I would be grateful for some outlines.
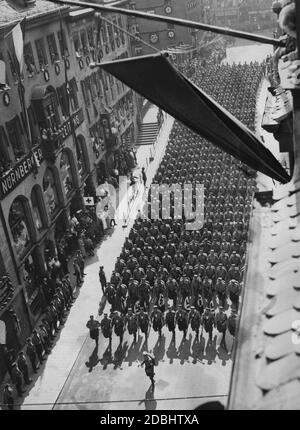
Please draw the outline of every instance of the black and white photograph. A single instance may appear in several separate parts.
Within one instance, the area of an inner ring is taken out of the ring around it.
[[[37,413],[66,411],[85,425],[96,424],[135,427],[139,425],[203,425],[202,411],[233,411],[300,410],[300,0],[0,0],[0,411],[18,417],[17,411],[30,411],[32,421]]]

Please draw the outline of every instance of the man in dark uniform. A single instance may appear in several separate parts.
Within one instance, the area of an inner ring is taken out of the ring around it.
[[[122,283],[118,285],[116,289],[116,306],[117,310],[118,310],[124,314],[126,313],[126,308],[127,308],[126,304],[127,294],[127,289],[128,291],[126,284],[122,284]]]
[[[138,293],[140,306],[146,309],[146,311],[149,307],[150,300],[151,288],[150,283],[146,280],[145,276],[141,281],[138,288]]]
[[[182,305],[179,305],[177,310],[175,319],[176,323],[178,326],[179,331],[183,331],[183,337],[186,338],[187,331],[188,327],[188,317],[187,312],[183,309]]]
[[[134,280],[134,278],[131,278],[128,285],[128,293],[129,305],[132,307],[134,307],[135,303],[139,300],[139,294],[138,288],[139,290],[139,285],[138,281]]]
[[[112,318],[112,328],[114,328],[114,331],[116,335],[120,338],[120,345],[122,344],[124,335],[125,327],[125,320],[123,316],[117,311],[115,311]]]
[[[143,308],[141,306],[140,311],[138,314],[138,325],[141,330],[141,332],[145,334],[145,339],[146,341],[148,337],[149,325],[149,315],[145,312]]]
[[[219,307],[219,311],[216,315],[215,320],[215,325],[217,329],[221,334],[222,332],[221,346],[225,346],[224,347],[226,350],[226,345],[225,340],[227,325],[227,315],[226,315],[222,306]]]
[[[127,313],[125,319],[127,325],[127,329],[130,335],[133,335],[134,339],[133,342],[136,343],[137,339],[138,324],[137,315],[133,313],[132,308],[129,308]]]
[[[203,317],[203,326],[205,330],[209,335],[209,342],[212,342],[212,338],[214,322],[215,319],[214,314],[212,310],[214,308],[210,309],[209,307],[206,307],[202,319]]]
[[[106,276],[104,272],[104,267],[102,266],[100,266],[99,271],[99,279],[103,293],[104,294],[106,289],[107,283]]]
[[[158,276],[156,281],[155,282],[154,287],[155,305],[159,308],[161,312],[164,312],[165,308],[166,291],[166,287],[165,283],[162,279],[161,276]]]
[[[27,360],[23,351],[19,352],[18,357],[17,364],[19,368],[23,375],[24,380],[27,385],[29,385],[32,381],[29,377],[29,372]]]
[[[112,340],[112,322],[107,313],[104,313],[104,316],[101,322],[100,321],[100,326],[102,333],[104,337],[109,339],[109,343],[111,344]]]
[[[154,386],[155,382],[154,377],[155,375],[154,370],[155,362],[155,358],[145,351],[143,353],[143,357],[144,359],[142,363],[141,364],[141,368],[145,363],[145,371],[146,375],[150,378],[152,386]]]
[[[168,310],[165,317],[166,324],[168,328],[169,332],[172,332],[172,336],[175,337],[175,331],[176,325],[175,318],[176,314],[174,309],[173,309],[171,305],[169,305],[168,308]]]
[[[87,323],[86,326],[89,330],[91,339],[95,340],[96,346],[98,348],[99,330],[100,325],[99,321],[95,320],[93,315],[91,315],[90,318]]]
[[[236,312],[233,308],[231,311],[231,314],[228,319],[228,330],[230,334],[234,337],[235,337],[236,330],[237,316]]]
[[[172,278],[170,275],[166,283],[167,293],[169,299],[173,300],[173,306],[175,309],[177,304],[178,288],[178,284],[176,280],[177,279]]]
[[[208,278],[208,277],[206,274],[202,282],[203,293],[203,297],[205,298],[207,304],[211,302],[212,299],[214,294],[213,285],[212,279]]]
[[[162,335],[162,328],[164,324],[163,314],[161,310],[160,309],[159,310],[157,305],[154,305],[154,307],[150,317],[150,319],[152,323],[153,328],[155,332],[158,332],[160,338]]]
[[[238,309],[239,301],[239,297],[241,288],[239,282],[236,280],[232,279],[228,284],[228,288],[230,300],[232,301],[232,307],[236,309],[236,310]]]
[[[113,286],[109,283],[108,282],[105,292],[105,296],[109,304],[111,305],[112,309],[113,311],[115,307],[116,297],[116,292]]]
[[[199,332],[201,321],[201,316],[198,310],[196,310],[195,306],[191,306],[191,309],[188,315],[188,320],[192,330],[196,333],[196,337],[198,340],[199,336]]]
[[[223,308],[225,305],[227,296],[226,295],[226,284],[224,280],[220,277],[217,280],[215,287],[215,290],[219,300],[219,302]]]

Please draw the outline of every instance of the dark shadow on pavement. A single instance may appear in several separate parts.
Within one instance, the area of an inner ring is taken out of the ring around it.
[[[166,352],[166,354],[170,361],[168,362],[171,364],[173,363],[174,359],[177,359],[178,357],[178,352],[176,346],[176,340],[175,336],[173,336],[168,348],[168,349]]]
[[[89,368],[89,372],[92,372],[93,368],[100,362],[100,360],[98,356],[98,347],[96,346],[93,351],[90,357],[89,356],[89,361],[85,363],[88,368]]]
[[[215,335],[213,340],[211,343],[208,339],[205,353],[205,357],[203,357],[207,360],[207,364],[211,364],[216,361],[215,360],[217,354],[216,347],[217,336]]]
[[[150,386],[146,393],[145,394],[145,399],[140,401],[139,404],[140,405],[143,403],[145,403],[145,409],[148,410],[156,410],[157,406],[157,402],[154,397],[154,393],[155,389],[156,388],[151,385]]]
[[[200,337],[200,339],[199,340],[196,336],[192,345],[192,350],[193,364],[195,364],[199,361],[202,361],[204,356],[205,346],[205,341],[204,337]]]
[[[138,360],[139,356],[139,352],[142,341],[142,339],[143,338],[139,337],[137,342],[132,342],[129,349],[128,350],[127,355],[124,361],[128,362],[129,364],[129,366],[131,366],[133,362]]]
[[[189,338],[183,338],[178,349],[178,357],[180,360],[180,364],[183,365],[185,361],[186,361],[189,359],[190,355],[190,350],[191,346],[192,336],[193,335],[189,334]]]
[[[140,351],[138,356],[138,360],[143,361],[144,359],[143,354],[144,350],[145,352],[149,352],[148,349],[148,340],[145,340]],[[140,335],[139,338],[140,340]]]
[[[114,369],[116,369],[121,366],[125,358],[128,347],[128,343],[126,342],[120,345],[119,345],[115,352],[113,361],[114,363]]]
[[[159,337],[153,349],[153,355],[155,356],[157,363],[162,360],[163,360],[165,353],[165,349],[166,339],[164,335],[160,336],[162,337]]]
[[[223,345],[222,346],[220,345],[217,351],[219,358],[222,362],[222,366],[226,366],[226,361],[230,360],[231,359],[231,355]]]
[[[113,359],[112,354],[111,345],[110,343],[105,351],[104,351],[102,359],[100,361],[103,366],[103,370],[106,370],[108,365],[112,363],[113,363]]]

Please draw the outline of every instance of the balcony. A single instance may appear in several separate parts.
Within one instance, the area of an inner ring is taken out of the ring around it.
[[[80,109],[62,123],[57,130],[52,130],[50,129],[44,130],[42,137],[42,148],[44,157],[48,160],[52,162],[55,160],[60,151],[64,146],[64,141],[81,125],[84,120],[83,110]]]

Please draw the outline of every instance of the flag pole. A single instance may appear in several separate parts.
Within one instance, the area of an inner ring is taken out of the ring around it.
[[[281,47],[285,46],[285,42],[283,41],[263,36],[222,27],[215,26],[184,19],[160,15],[154,14],[150,14],[146,12],[130,9],[125,9],[123,8],[86,2],[70,0],[49,0],[52,2],[65,5],[79,6],[85,8],[92,8],[104,12],[117,13],[147,20],[153,21],[164,22],[180,26],[202,30],[248,40],[265,44]]]

